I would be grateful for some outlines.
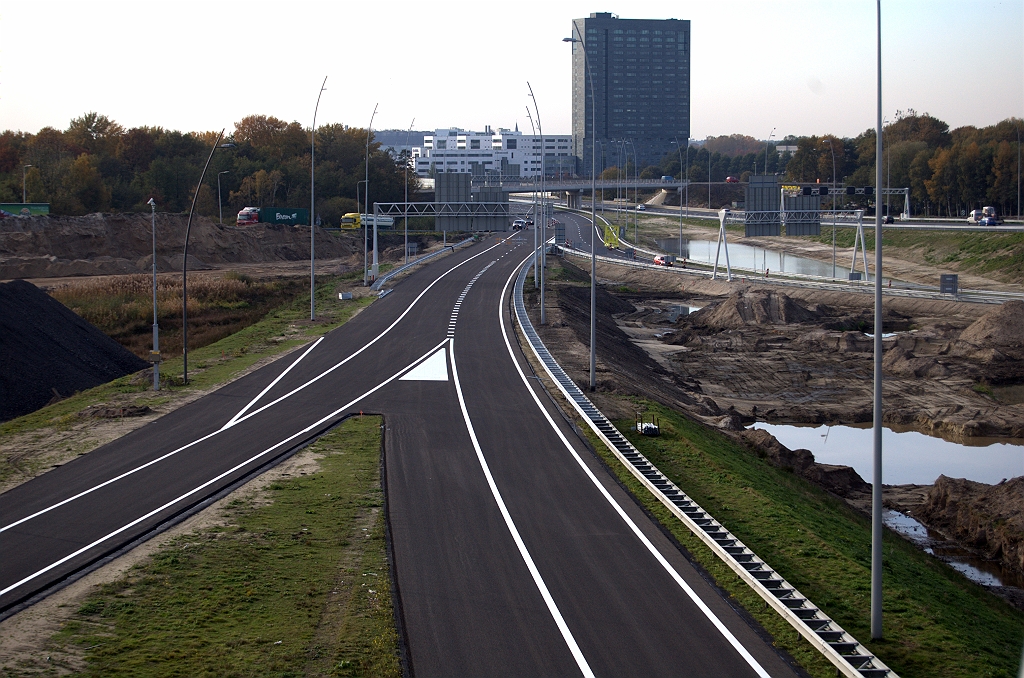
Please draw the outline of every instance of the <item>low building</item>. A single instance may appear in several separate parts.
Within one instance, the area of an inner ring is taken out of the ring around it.
[[[564,176],[573,174],[572,138],[568,135],[538,135],[524,134],[519,131],[500,128],[496,131],[487,126],[483,132],[468,131],[458,128],[439,129],[423,137],[423,145],[412,149],[414,169],[418,176],[431,177],[439,173],[457,172],[470,174],[474,177],[504,177],[539,178],[543,167],[546,176]]]

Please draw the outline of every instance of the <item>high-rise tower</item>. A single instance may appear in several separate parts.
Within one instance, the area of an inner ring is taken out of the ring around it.
[[[592,126],[596,121],[597,172],[616,164],[617,152],[615,145],[626,139],[631,159],[634,146],[641,167],[659,162],[665,154],[677,150],[676,142],[686,144],[690,131],[690,22],[686,20],[621,19],[610,13],[592,13],[590,17],[573,21],[572,37],[583,40],[592,71],[594,103],[593,107],[583,45],[573,43],[572,127],[574,152],[578,174],[589,177],[591,170]]]

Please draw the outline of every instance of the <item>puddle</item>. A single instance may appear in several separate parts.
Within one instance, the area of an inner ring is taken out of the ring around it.
[[[946,541],[942,535],[929,529],[913,518],[894,510],[884,510],[883,521],[889,528],[905,537],[926,552],[939,558],[971,580],[985,586],[1010,586],[1024,589],[1024,578],[1004,570],[999,563],[982,559],[950,542]]]
[[[831,263],[758,247],[730,242],[728,247],[731,266],[762,272],[767,268],[770,272],[782,272],[816,276],[829,278],[833,276],[833,267]],[[681,253],[678,238],[657,239],[658,248],[693,262],[713,265],[717,245],[716,241],[683,239]],[[835,278],[847,280],[850,268],[839,264],[844,260],[849,264],[849,258],[839,257],[835,269]],[[725,252],[723,247],[719,257],[719,266],[724,269],[725,265]]]
[[[898,432],[885,428],[883,432],[883,483],[888,484],[932,484],[940,474],[996,485],[1002,480],[1024,475],[1024,441],[1013,439],[971,438],[966,444],[952,442],[913,431]],[[752,428],[767,430],[789,449],[809,449],[820,463],[852,466],[864,480],[871,480],[873,468],[873,432],[871,427],[774,425],[758,422]]]

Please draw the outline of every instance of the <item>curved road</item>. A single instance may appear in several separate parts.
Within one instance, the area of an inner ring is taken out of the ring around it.
[[[508,312],[512,279],[531,253],[532,233],[489,240],[417,270],[395,286],[393,292],[323,339],[153,423],[0,496],[0,612],[10,609],[139,538],[357,411],[379,412],[385,415],[385,485],[398,591],[411,669],[418,676],[487,675],[602,675],[777,676],[796,675],[757,630],[712,588],[614,480],[560,415],[536,381],[517,343]],[[567,222],[589,226],[589,220],[564,215]]]

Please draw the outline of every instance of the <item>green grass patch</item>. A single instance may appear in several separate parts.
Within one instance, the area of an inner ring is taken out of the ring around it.
[[[85,658],[84,676],[130,675],[135,676],[401,676],[384,532],[384,513],[380,474],[380,417],[355,417],[328,433],[312,446],[312,452],[324,455],[316,472],[293,479],[278,480],[264,490],[270,503],[236,500],[229,508],[229,524],[179,537],[152,558],[88,598],[53,642],[81,647]]]
[[[902,676],[1016,676],[1024,633],[1024,614],[889,531],[884,538],[884,641],[870,641],[870,521],[838,499],[791,473],[772,467],[753,453],[719,433],[658,405],[637,403],[662,419],[662,435],[656,439],[627,433],[633,444],[669,477],[787,579]],[[835,676],[835,669],[770,608],[631,475],[602,444],[592,437],[595,448],[630,490],[666,526],[729,594],[742,604],[775,638],[777,645],[785,649],[814,676]],[[619,421],[616,426],[625,433],[634,422]]]
[[[981,275],[998,274],[998,278],[1011,282],[1024,282],[1024,233],[953,232],[937,231],[911,231],[891,229],[882,229],[883,249],[892,248],[906,250],[931,265],[955,264],[955,270]],[[838,247],[853,248],[856,229],[842,228],[836,230],[836,243]],[[807,236],[810,240],[831,245],[831,229],[823,225],[821,236]],[[865,238],[867,249],[873,252],[875,240],[873,226],[865,225]]]

